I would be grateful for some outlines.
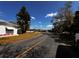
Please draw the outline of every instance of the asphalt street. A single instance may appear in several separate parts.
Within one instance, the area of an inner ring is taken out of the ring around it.
[[[22,55],[21,57],[26,58],[52,58],[59,57],[57,58],[61,57],[60,58],[64,57],[62,58],[67,57],[78,57],[78,53],[75,52],[77,52],[73,47],[69,46],[67,47],[65,44],[61,43],[55,41],[55,39],[59,38],[58,37],[50,33],[42,33],[44,34],[35,37],[27,41],[27,40],[22,41],[18,42],[13,43],[15,44],[10,44],[3,48],[3,50],[1,47],[0,52],[0,58],[16,58],[17,55],[22,53],[23,51],[28,49],[29,47],[30,49],[30,51],[29,52]],[[35,46],[32,50],[31,47],[33,46]]]

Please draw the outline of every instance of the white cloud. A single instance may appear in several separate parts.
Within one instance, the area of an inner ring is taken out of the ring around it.
[[[49,13],[44,17],[48,18],[46,17],[52,17],[57,15],[57,12],[53,13]]]
[[[48,26],[47,24],[47,28],[51,28],[53,26],[49,24]]]
[[[38,25],[35,25],[35,27],[38,27]]]
[[[51,24],[48,24],[46,27],[46,29],[51,29],[55,27]]]
[[[37,22],[40,24],[41,24],[41,22]]]
[[[35,20],[36,18],[32,16],[31,15],[31,20]]]
[[[30,29],[34,29],[31,25],[30,28]]]

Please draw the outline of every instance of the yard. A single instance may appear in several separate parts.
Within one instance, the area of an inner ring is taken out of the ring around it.
[[[28,40],[34,37],[35,36],[40,35],[38,34],[42,34],[39,32],[28,32],[26,33],[18,35],[20,36],[16,36],[6,37],[0,38],[0,45],[6,45],[7,44],[16,42],[22,40]]]

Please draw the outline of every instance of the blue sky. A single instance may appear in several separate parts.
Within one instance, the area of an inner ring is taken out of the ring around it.
[[[8,2],[10,1],[5,2],[7,1],[3,2],[0,1],[0,19],[1,19],[9,21],[16,21],[16,15],[20,10],[22,6],[26,6],[27,10],[29,13],[31,17],[31,27],[29,28],[33,28],[40,29],[38,28],[43,29],[51,29],[52,24],[51,21],[53,19],[53,15],[56,15],[57,14],[57,10],[62,7],[64,6],[65,2],[66,1],[55,1],[57,2],[53,1],[37,1],[39,2],[31,1],[27,1],[29,2],[25,1],[21,2],[23,1],[15,2],[17,1],[12,2],[14,1]],[[72,5],[72,10],[75,11],[78,9],[79,3],[79,2],[75,2],[75,0]]]

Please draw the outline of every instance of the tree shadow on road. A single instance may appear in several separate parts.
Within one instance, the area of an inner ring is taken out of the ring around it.
[[[56,58],[79,58],[79,50],[76,48],[72,46],[67,46],[59,45],[57,49],[56,56]]]

